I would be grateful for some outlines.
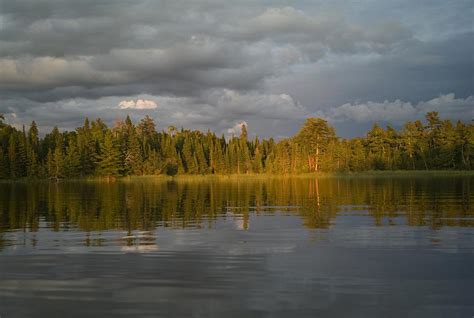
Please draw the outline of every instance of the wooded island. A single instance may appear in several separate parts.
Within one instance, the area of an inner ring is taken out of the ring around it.
[[[242,134],[227,139],[214,133],[179,129],[171,126],[161,132],[157,130],[153,119],[146,115],[136,126],[128,116],[124,121],[118,121],[110,129],[100,118],[90,122],[86,117],[83,125],[74,131],[60,132],[57,127],[40,139],[37,124],[33,121],[28,129],[19,130],[4,122],[4,118],[0,114],[0,178],[6,179],[29,178],[70,178],[92,176],[114,177],[134,175],[219,174],[248,174],[252,173],[291,174],[314,172],[350,172],[374,170],[434,170],[443,169],[472,170],[474,160],[474,125],[459,121],[454,124],[449,120],[441,120],[437,112],[428,112],[426,116],[426,124],[420,121],[408,122],[398,131],[390,126],[383,128],[375,124],[365,137],[349,139],[338,138],[335,131],[324,119],[309,117],[295,136],[277,141],[270,139],[249,138],[246,126],[242,126]]]

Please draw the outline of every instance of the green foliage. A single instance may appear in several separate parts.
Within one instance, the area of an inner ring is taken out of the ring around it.
[[[65,161],[65,175],[68,177],[78,177],[81,173],[81,158],[77,144],[76,140],[72,139],[69,144],[67,149]]]
[[[120,154],[112,134],[109,130],[107,130],[104,137],[104,141],[100,145],[101,152],[98,157],[98,162],[97,171],[98,175],[108,177],[116,177],[120,175]]]
[[[113,128],[108,128],[100,118],[91,122],[86,118],[83,125],[72,132],[62,132],[56,127],[41,139],[34,120],[28,130],[20,131],[9,125],[0,116],[0,178],[5,179],[45,177],[62,178],[98,175],[110,178],[122,175],[166,174],[172,176],[178,174],[243,174],[256,173],[291,174],[295,173],[382,170],[431,170],[442,169],[473,170],[474,152],[474,124],[460,122],[455,123],[441,119],[435,111],[426,114],[426,125],[420,121],[408,122],[398,131],[389,126],[385,128],[375,124],[365,137],[342,140],[337,137],[334,130],[324,119],[308,118],[297,134],[293,137],[276,142],[272,139],[249,139],[248,126],[243,126],[240,136],[227,139],[223,136],[217,137],[214,133],[177,129],[171,125],[166,131],[157,132],[153,119],[147,115],[136,127],[128,116],[124,121],[118,121]]]
[[[334,128],[328,125],[327,121],[320,118],[308,118],[298,133],[294,138],[294,141],[301,146],[303,152],[307,154],[308,166],[311,171],[319,171],[321,167],[321,158],[326,151],[330,141],[336,138]]]

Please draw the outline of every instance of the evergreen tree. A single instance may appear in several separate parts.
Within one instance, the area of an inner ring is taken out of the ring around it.
[[[161,171],[163,167],[162,168],[160,157],[158,153],[154,150],[150,150],[148,153],[148,156],[143,164],[143,170],[144,174],[148,175],[152,175],[159,174]]]
[[[318,171],[320,168],[320,160],[321,156],[326,150],[327,146],[332,139],[335,138],[335,131],[325,120],[318,118],[308,118],[303,126],[295,137],[295,141],[305,148],[308,155],[308,166],[313,171]]]
[[[32,150],[36,153],[38,152],[39,142],[39,133],[36,122],[34,121],[32,121],[31,125],[28,131],[28,141],[31,146]]]
[[[19,177],[18,165],[17,164],[18,160],[17,145],[15,134],[12,133],[10,136],[8,146],[8,158],[9,174],[11,178],[15,178]]]
[[[64,157],[62,149],[62,145],[57,145],[53,155],[54,166],[53,173],[51,176],[55,178],[60,178],[64,176],[65,170],[65,166]]]
[[[192,146],[192,142],[191,138],[186,138],[183,145],[182,155],[184,165],[187,173],[192,174],[196,174],[199,172],[197,158],[196,160]]]
[[[54,177],[55,175],[55,163],[53,153],[51,149],[49,149],[47,154],[46,161],[46,170],[49,177]]]
[[[79,151],[75,138],[74,138],[70,140],[70,141],[66,151],[65,164],[65,175],[69,177],[76,177],[80,175],[81,173],[81,157]]]
[[[37,177],[40,175],[39,166],[37,155],[32,146],[28,144],[27,153],[27,176],[30,177]]]
[[[0,146],[0,179],[5,179],[9,177],[8,164],[8,160],[6,155],[1,145]]]
[[[115,141],[111,132],[107,131],[105,135],[103,143],[100,146],[101,152],[98,158],[98,162],[97,171],[100,176],[111,177],[116,177],[120,175],[120,164],[119,160],[120,154],[115,143]]]
[[[143,170],[142,168],[143,164],[143,159],[139,141],[133,129],[130,133],[126,151],[125,152],[125,157],[124,161],[125,169],[125,173],[129,175],[141,175]]]
[[[96,165],[98,153],[97,150],[96,142],[93,137],[88,118],[86,116],[83,126],[77,129],[77,143],[81,159],[81,175],[89,175],[93,174],[96,169]]]
[[[255,151],[253,161],[252,169],[254,173],[262,173],[263,171],[263,153],[262,155],[263,150],[259,142],[258,138],[256,138],[255,143]]]

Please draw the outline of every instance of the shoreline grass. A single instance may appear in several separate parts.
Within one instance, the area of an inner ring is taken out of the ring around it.
[[[418,177],[474,177],[474,170],[407,170],[377,171],[350,172],[324,172],[312,173],[290,174],[267,174],[263,173],[259,174],[216,174],[194,175],[185,175],[187,174],[173,176],[163,175],[124,176],[111,180],[103,177],[93,176],[74,178],[68,178],[60,179],[59,182],[127,182],[154,180],[172,181],[203,180],[222,180],[245,179],[258,179],[311,178],[359,178],[382,177],[397,178],[401,177],[405,178]],[[1,179],[0,183],[50,182],[51,183],[57,182],[46,178],[21,178],[19,179]]]

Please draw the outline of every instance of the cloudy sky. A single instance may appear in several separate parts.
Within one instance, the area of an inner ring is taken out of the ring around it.
[[[0,112],[5,114],[8,122],[18,125],[36,120],[44,131],[56,125],[63,129],[71,129],[80,124],[85,116],[102,118],[109,124],[130,114],[135,121],[148,114],[154,118],[161,129],[171,125],[228,133],[245,120],[251,135],[283,137],[294,134],[307,116],[317,116],[327,118],[343,137],[361,135],[375,121],[400,125],[403,121],[421,118],[426,111],[436,110],[445,118],[470,120],[474,115],[474,8],[472,0],[383,1],[379,0],[225,1],[201,0],[192,1],[32,0],[0,0]]]

